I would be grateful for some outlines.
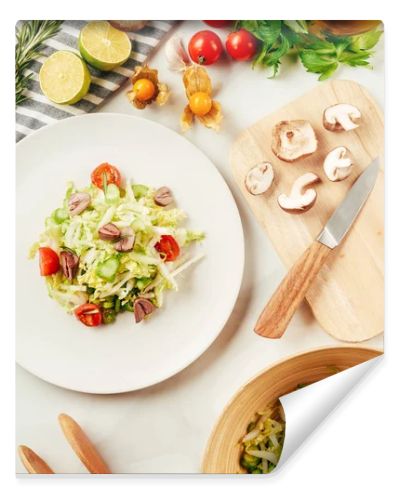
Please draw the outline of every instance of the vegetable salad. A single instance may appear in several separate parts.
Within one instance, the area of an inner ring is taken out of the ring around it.
[[[256,419],[249,424],[247,428],[247,433],[241,441],[243,448],[240,460],[240,465],[245,469],[247,473],[256,474],[266,474],[271,472],[276,466],[279,460],[283,446],[285,430],[285,425],[282,406],[278,405],[276,407],[270,408],[256,414]]]
[[[105,162],[93,171],[90,185],[78,191],[73,182],[69,184],[62,204],[45,220],[45,230],[31,250],[31,258],[38,252],[41,275],[45,277],[50,297],[56,300],[64,308],[87,326],[96,326],[113,322],[118,314],[124,311],[133,312],[137,323],[163,305],[164,290],[178,290],[176,276],[184,269],[202,257],[202,254],[191,255],[190,250],[194,243],[204,239],[204,233],[181,227],[187,215],[180,209],[173,206],[173,196],[168,187],[156,189],[144,185],[127,183],[123,186],[119,169]]]

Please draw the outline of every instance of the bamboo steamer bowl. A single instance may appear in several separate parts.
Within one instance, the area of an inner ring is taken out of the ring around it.
[[[352,367],[382,354],[383,352],[369,348],[354,346],[347,346],[343,347],[330,347],[309,351],[290,357],[271,366],[252,379],[239,390],[225,408],[214,428],[208,442],[203,459],[202,473],[222,473],[233,474],[246,472],[239,464],[241,451],[240,440],[246,433],[247,426],[254,418],[256,412],[261,411],[272,404],[280,397],[296,389],[299,384],[305,383],[309,384],[323,379],[335,373],[334,367],[342,370]]]

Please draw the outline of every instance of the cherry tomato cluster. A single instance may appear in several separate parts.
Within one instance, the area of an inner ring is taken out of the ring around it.
[[[219,36],[214,32],[210,30],[202,30],[193,35],[189,42],[188,47],[190,57],[195,63],[203,65],[209,65],[213,64],[219,60],[224,50],[222,42]],[[257,52],[258,46],[258,40],[248,31],[242,28],[230,33],[227,37],[225,43],[226,51],[232,59],[239,61],[247,61],[252,59]],[[213,27],[219,28],[231,25],[232,21],[203,21]]]

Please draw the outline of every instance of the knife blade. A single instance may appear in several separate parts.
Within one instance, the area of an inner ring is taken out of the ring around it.
[[[340,205],[334,212],[317,238],[318,241],[332,249],[339,245],[345,236],[364,205],[375,184],[379,169],[379,159],[375,158],[371,163],[359,176]]]
[[[314,279],[317,275],[334,248],[340,244],[359,214],[375,184],[379,169],[379,161],[377,157],[358,177],[342,202],[334,212],[318,236],[295,263],[289,271],[261,313],[254,328],[255,333],[267,338],[280,338],[285,331],[293,315],[304,298]]]

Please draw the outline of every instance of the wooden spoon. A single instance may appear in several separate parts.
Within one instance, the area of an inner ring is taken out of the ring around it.
[[[93,474],[110,474],[111,472],[109,468],[91,441],[76,421],[66,414],[60,414],[58,419],[65,436],[72,448],[86,468]]]
[[[28,473],[33,474],[54,474],[54,472],[42,458],[37,455],[34,451],[25,445],[18,446],[19,455],[22,463],[26,469]]]

